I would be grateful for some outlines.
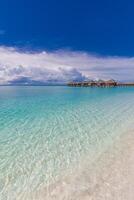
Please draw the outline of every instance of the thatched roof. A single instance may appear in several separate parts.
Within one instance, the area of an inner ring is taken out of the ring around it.
[[[113,79],[111,79],[104,82],[108,83],[115,83],[117,82]]]

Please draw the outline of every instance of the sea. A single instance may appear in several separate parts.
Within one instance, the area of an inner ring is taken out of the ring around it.
[[[41,191],[45,188],[53,185],[64,177],[72,173],[77,173],[77,170],[81,169],[84,161],[88,162],[88,166],[90,167],[100,155],[103,152],[110,148],[114,141],[124,133],[128,131],[133,127],[134,121],[134,87],[97,88],[83,87],[53,86],[1,86],[0,89],[0,200],[27,200],[38,199],[33,197],[36,192]]]

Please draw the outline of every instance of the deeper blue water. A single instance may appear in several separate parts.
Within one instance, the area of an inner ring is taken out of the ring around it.
[[[73,88],[64,86],[28,87],[12,87],[4,86],[0,88],[0,199],[5,200],[9,199],[12,200],[21,199],[24,193],[31,193],[39,188],[43,187],[57,181],[60,177],[74,166],[80,165],[81,161],[87,154],[89,158],[89,163],[93,162],[95,156],[99,155],[100,151],[109,146],[117,136],[128,130],[134,124],[134,87],[122,88]]]

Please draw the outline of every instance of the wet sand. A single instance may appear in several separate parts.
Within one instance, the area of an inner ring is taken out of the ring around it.
[[[92,169],[88,168],[88,164],[83,164],[84,168],[75,169],[75,172],[71,175],[43,190],[44,191],[39,191],[36,195],[35,199],[42,200],[133,200],[134,198],[134,132],[132,130],[127,134],[125,134],[118,139],[109,150],[103,153],[99,158],[92,166]]]
[[[98,179],[98,184],[94,189],[94,190],[91,195],[87,196],[86,194],[85,199],[99,200],[133,200],[134,198],[134,132],[125,135],[124,136],[119,142],[114,145],[113,154],[112,152],[104,153],[106,154],[103,159],[104,159],[103,165],[102,170],[103,168],[102,173],[100,169],[100,175]]]

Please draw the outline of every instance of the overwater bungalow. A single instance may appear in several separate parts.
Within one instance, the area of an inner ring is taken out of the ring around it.
[[[105,86],[108,87],[114,87],[118,85],[118,84],[115,80],[111,79],[112,80],[105,81]]]
[[[72,82],[68,83],[68,86],[79,87],[77,86],[82,87],[113,87],[117,86],[117,82],[114,80],[112,79],[107,81],[101,80],[95,81],[93,80],[81,82]]]
[[[100,81],[99,79],[96,83],[98,87],[105,87],[106,86],[106,82],[105,81],[100,79]]]

